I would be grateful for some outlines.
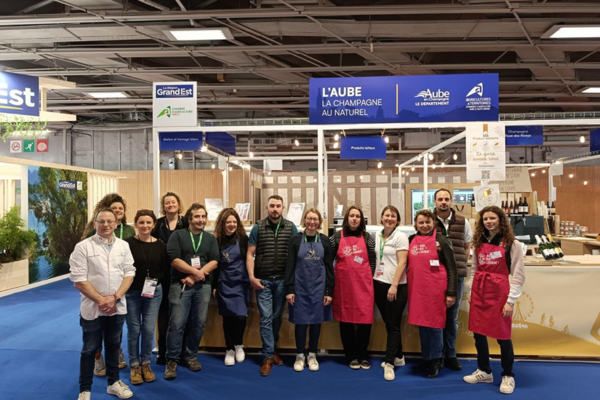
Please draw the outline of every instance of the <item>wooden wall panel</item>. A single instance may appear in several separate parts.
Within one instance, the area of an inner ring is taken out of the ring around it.
[[[573,221],[583,226],[587,226],[590,232],[596,233],[600,232],[600,214],[598,211],[600,208],[600,166],[570,166],[564,165],[564,174],[561,180],[561,184],[557,189],[556,209],[561,221]],[[569,174],[573,174],[574,178],[569,178]],[[587,185],[582,184],[587,180]]]
[[[548,201],[549,196],[548,183],[548,170],[549,169],[545,168],[546,173],[542,173],[542,169],[532,170],[531,172],[535,172],[536,175],[534,177],[530,176],[531,183],[533,191],[537,191],[538,201],[543,201],[544,203]]]

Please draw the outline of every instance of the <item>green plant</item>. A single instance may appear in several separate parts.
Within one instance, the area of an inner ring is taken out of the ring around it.
[[[34,137],[42,134],[48,123],[48,121],[36,120],[31,120],[31,118],[25,117],[17,117],[12,115],[0,114],[0,130],[4,131],[0,135],[3,141],[6,141],[6,138],[14,135],[26,137]]]
[[[24,229],[24,222],[20,216],[20,207],[14,205],[0,220],[0,263],[6,263],[16,261],[22,259],[28,252],[31,257],[35,257],[35,249],[37,245],[37,234],[32,229]]]

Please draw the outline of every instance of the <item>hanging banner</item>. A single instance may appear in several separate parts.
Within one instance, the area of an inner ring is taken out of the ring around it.
[[[161,151],[200,151],[203,143],[202,132],[159,132],[159,147]]]
[[[505,180],[506,176],[505,168],[505,137],[504,124],[500,123],[473,123],[466,126],[466,156],[467,182],[475,182],[495,180]]]
[[[505,126],[506,146],[534,146],[543,145],[543,126]]]
[[[233,136],[225,132],[206,132],[206,143],[231,155],[236,155],[236,138]]]
[[[483,121],[497,121],[499,117],[498,110],[499,84],[498,74],[459,74],[453,75],[401,76],[350,78],[310,78],[309,88],[310,124],[387,123],[420,122]]]
[[[505,181],[490,181],[489,184],[498,184],[500,192],[505,193],[528,193],[533,192],[528,167],[512,167],[506,169]]]
[[[197,82],[168,82],[156,83],[153,83],[153,127],[195,127],[198,125],[197,116]]]
[[[340,159],[377,159],[382,160],[386,158],[386,144],[384,138],[380,136],[375,136],[371,137],[344,137],[340,138],[341,143],[340,152]]]
[[[600,129],[597,129],[590,132],[590,152],[600,151]]]
[[[39,116],[39,78],[37,77],[5,72],[0,72],[0,113],[9,114],[13,114],[31,116]]]

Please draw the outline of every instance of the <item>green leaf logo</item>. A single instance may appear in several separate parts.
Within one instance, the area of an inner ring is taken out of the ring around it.
[[[166,108],[161,111],[157,117],[158,118],[159,118],[164,115],[166,115],[169,119],[171,116],[171,106],[167,106]]]

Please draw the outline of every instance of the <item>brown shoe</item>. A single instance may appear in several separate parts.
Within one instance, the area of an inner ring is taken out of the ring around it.
[[[139,385],[143,383],[144,381],[142,377],[141,369],[139,365],[136,366],[132,367],[131,366],[130,377],[130,381],[132,385]]]
[[[143,380],[146,382],[151,382],[155,381],[156,377],[151,368],[149,364],[147,364],[142,366],[142,372]]]
[[[268,376],[271,372],[272,367],[274,362],[273,358],[265,358],[261,367],[260,372],[261,376]]]
[[[273,356],[273,360],[275,365],[280,366],[284,365],[284,363],[282,359],[278,354],[274,354]]]

